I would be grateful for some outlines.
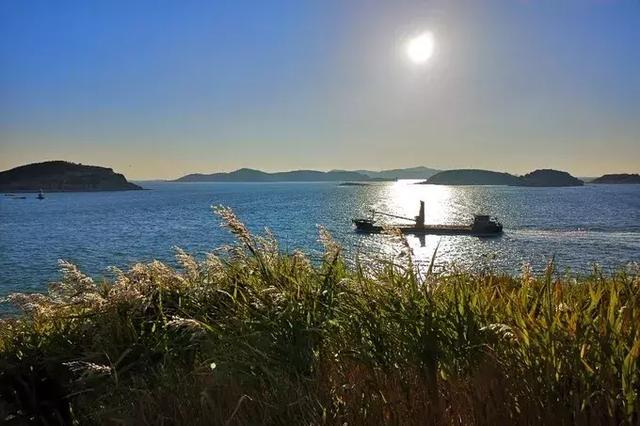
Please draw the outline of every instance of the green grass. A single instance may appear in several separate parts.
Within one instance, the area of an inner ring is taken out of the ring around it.
[[[70,264],[61,263],[64,279],[45,295],[12,295],[9,299],[24,311],[19,317],[0,322],[0,421],[9,424],[346,424],[622,424],[640,422],[640,277],[637,265],[606,275],[596,269],[590,277],[559,276],[550,267],[545,275],[534,276],[525,269],[520,276],[462,273],[417,275],[409,257],[402,266],[392,262],[346,267],[338,247],[321,229],[325,252],[322,263],[312,265],[302,253],[281,254],[274,238],[252,236],[229,210],[220,210],[224,222],[236,236],[238,243],[201,262],[178,250],[178,271],[158,262],[134,265],[129,271],[116,271],[113,282],[95,283]]]

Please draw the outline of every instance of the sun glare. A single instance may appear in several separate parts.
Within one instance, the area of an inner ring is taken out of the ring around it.
[[[435,45],[433,34],[429,32],[425,32],[410,39],[406,46],[406,53],[410,61],[416,64],[424,64],[432,57]]]

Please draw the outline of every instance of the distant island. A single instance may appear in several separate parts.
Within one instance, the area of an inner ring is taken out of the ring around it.
[[[371,177],[357,172],[341,171],[332,171],[326,172],[311,170],[299,170],[284,172],[278,172],[270,173],[248,168],[243,168],[235,171],[206,174],[190,174],[175,180],[175,182],[311,182],[334,181],[370,181]]]
[[[358,182],[371,181],[384,181],[402,179],[426,179],[437,173],[438,170],[420,166],[409,168],[384,170],[380,171],[362,170],[349,171],[345,170],[333,170],[326,172],[314,170],[298,170],[283,172],[266,172],[254,169],[244,168],[230,172],[222,172],[207,174],[191,174],[178,178],[173,182],[293,182],[354,181]]]
[[[476,169],[460,169],[458,170],[449,170],[440,172],[427,179],[423,184],[452,185],[516,185],[520,182],[518,177],[507,173]]]
[[[640,174],[606,174],[602,176],[591,181],[590,183],[599,184],[640,184]]]
[[[527,174],[519,178],[520,182],[517,186],[543,187],[560,187],[581,186],[585,185],[583,181],[573,176],[566,172],[550,169],[540,169]]]
[[[360,182],[341,182],[343,183],[339,183],[338,186],[368,186],[372,185],[370,183]]]
[[[421,183],[426,184],[449,185],[502,185],[515,186],[538,187],[554,187],[581,186],[585,183],[566,172],[549,169],[536,170],[523,176],[518,176],[507,173],[476,169],[461,169],[459,170],[449,170],[438,173]]]
[[[0,192],[36,192],[42,190],[48,192],[68,192],[103,191],[142,190],[140,186],[129,182],[122,174],[116,173],[110,168],[84,165],[63,161],[49,161],[20,166],[12,169],[0,172]]]
[[[354,172],[368,176],[373,179],[380,180],[412,179],[426,179],[440,172],[440,170],[430,168],[422,166],[416,167],[392,169],[378,171],[366,170],[355,170]],[[343,170],[335,170],[339,172]]]

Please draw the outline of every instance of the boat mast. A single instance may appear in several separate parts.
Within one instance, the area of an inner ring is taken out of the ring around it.
[[[419,215],[415,217],[416,227],[420,227],[420,228],[424,227],[425,217],[425,203],[424,201],[420,201],[420,206]]]

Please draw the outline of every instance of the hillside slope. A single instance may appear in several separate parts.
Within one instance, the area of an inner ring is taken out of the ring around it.
[[[48,161],[40,163],[35,163],[17,167],[0,173],[0,192],[33,192],[41,190],[48,192],[101,191],[140,190],[139,186],[129,182],[122,174],[116,173],[110,168],[95,166],[90,166],[63,161]]]

